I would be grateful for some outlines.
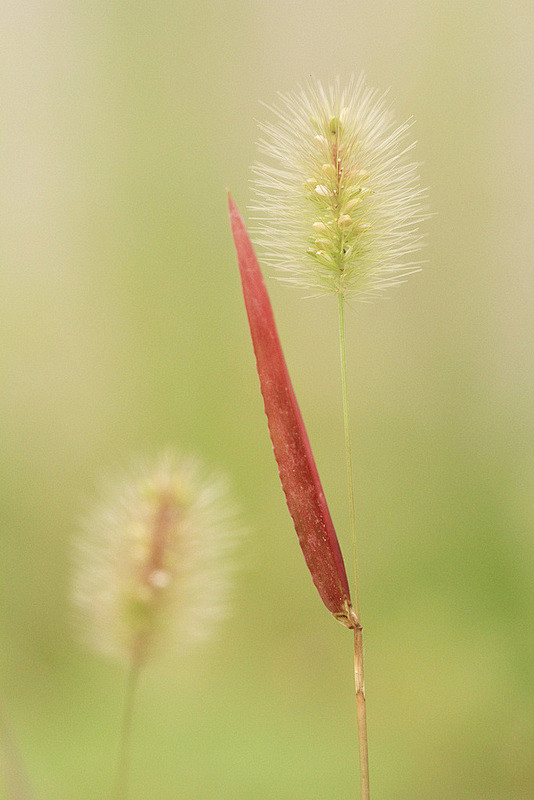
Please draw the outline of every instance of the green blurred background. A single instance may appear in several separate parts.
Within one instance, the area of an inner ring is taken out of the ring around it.
[[[531,2],[369,2],[365,0],[149,1],[4,0],[1,6],[2,90],[0,409],[1,447],[0,693],[38,795],[43,800],[97,800],[108,796],[126,673],[78,645],[68,620],[71,538],[103,472],[129,465],[133,455],[157,453],[166,446],[198,454],[231,474],[250,534],[241,547],[233,616],[216,640],[191,655],[149,668],[141,685],[133,747],[133,799],[346,800],[356,797],[356,741],[350,635],[325,612],[310,580],[283,500],[263,415],[226,212],[226,186],[245,212],[261,105],[313,75],[327,82],[365,70],[370,85],[391,90],[399,120],[414,114],[423,179],[431,204],[425,269],[385,300],[353,307],[348,320],[349,373],[355,448],[372,787],[375,800],[531,800],[534,796],[532,667],[534,482],[533,79],[534,6]],[[269,281],[278,327],[344,551],[349,552],[337,351],[336,307],[331,298],[303,301],[294,290]]]

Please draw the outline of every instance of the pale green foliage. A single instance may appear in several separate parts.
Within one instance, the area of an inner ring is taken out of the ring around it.
[[[182,650],[194,640],[205,637],[225,612],[230,562],[227,557],[233,546],[238,529],[235,507],[229,499],[227,482],[219,476],[205,476],[196,461],[176,458],[168,454],[154,466],[140,466],[118,484],[107,488],[103,501],[85,521],[77,545],[77,560],[74,584],[74,600],[79,624],[88,642],[102,653],[141,660],[162,647],[175,646]]]
[[[268,262],[284,272],[284,280],[310,288],[315,295],[328,292],[365,298],[387,287],[418,268],[410,255],[420,247],[421,237],[416,230],[424,216],[416,164],[408,162],[407,155],[414,145],[406,141],[410,123],[396,126],[384,96],[367,87],[361,77],[342,90],[339,81],[326,91],[320,83],[311,83],[301,92],[280,96],[280,105],[271,109],[277,118],[275,122],[259,124],[264,136],[259,143],[260,152],[269,157],[270,164],[260,163],[254,165],[257,221],[256,239]]]

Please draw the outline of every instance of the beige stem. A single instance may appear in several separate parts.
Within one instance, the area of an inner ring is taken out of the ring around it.
[[[360,796],[360,800],[370,800],[369,776],[368,747],[365,692],[364,679],[363,656],[363,634],[361,626],[358,625],[354,630],[354,653],[356,701],[359,744],[360,782],[361,791]]]

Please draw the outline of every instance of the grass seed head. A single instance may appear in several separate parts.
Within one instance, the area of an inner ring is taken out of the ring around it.
[[[365,299],[380,292],[419,268],[412,255],[422,246],[418,227],[426,215],[420,202],[426,193],[420,188],[416,165],[408,157],[413,145],[409,138],[410,121],[397,127],[385,96],[368,87],[361,76],[343,89],[338,81],[326,90],[320,83],[310,82],[303,90],[280,96],[279,105],[271,108],[275,121],[260,124],[262,135],[258,149],[268,160],[253,166],[256,202],[252,209],[256,216],[255,237],[267,263],[282,271],[284,280],[310,290],[310,294],[332,293]]]
[[[235,506],[230,499],[226,480],[219,476],[207,476],[197,462],[167,454],[154,466],[139,466],[127,477],[106,489],[102,502],[86,519],[76,545],[76,569],[73,592],[78,621],[88,643],[107,655],[143,660],[162,647],[175,646],[181,650],[193,641],[205,638],[225,613],[229,582],[230,555],[238,528]]]

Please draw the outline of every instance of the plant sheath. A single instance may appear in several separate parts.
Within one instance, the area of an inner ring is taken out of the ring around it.
[[[319,477],[304,424],[293,389],[277,332],[271,305],[258,262],[244,223],[233,200],[229,197],[230,217],[237,254],[245,303],[269,429],[281,482],[304,556],[316,587],[325,606],[337,619],[348,627],[353,628],[355,616],[351,601],[348,581],[339,544]]]

